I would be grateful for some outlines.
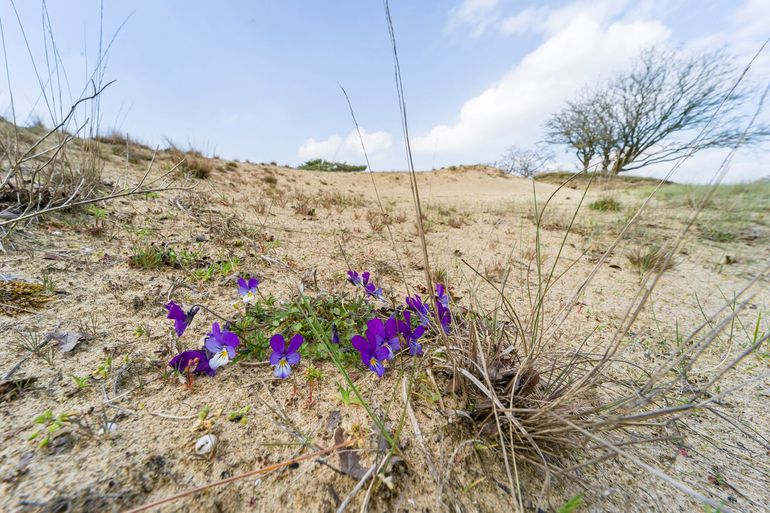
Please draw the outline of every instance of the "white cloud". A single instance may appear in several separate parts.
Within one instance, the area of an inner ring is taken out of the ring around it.
[[[542,44],[527,55],[498,81],[463,104],[456,122],[436,125],[425,134],[414,139],[412,145],[416,152],[426,154],[445,154],[449,160],[455,158],[488,160],[511,144],[527,145],[535,142],[542,133],[542,126],[546,117],[581,87],[595,82],[626,65],[643,48],[664,42],[669,36],[669,30],[659,21],[630,20],[626,21],[612,21],[618,14],[616,3],[596,2],[589,4],[580,2],[540,16],[540,30],[550,34]],[[523,22],[512,23],[511,30],[518,30]],[[524,15],[535,19],[535,13]]]
[[[508,16],[501,19],[498,25],[499,32],[503,35],[519,35],[528,33],[541,31],[546,23],[550,9],[547,7],[529,7],[514,15]]]
[[[356,163],[363,161],[364,155],[361,145],[361,141],[356,130],[352,130],[344,139],[338,135],[331,135],[326,139],[318,141],[313,138],[309,138],[299,147],[298,154],[301,160],[308,160],[319,158],[341,161],[356,161]],[[361,127],[361,136],[370,160],[374,160],[392,147],[392,135],[385,131],[368,132]]]
[[[461,3],[450,10],[449,18],[446,29],[452,31],[464,28],[469,28],[471,37],[477,37],[483,34],[488,28],[499,20],[500,14],[498,8],[498,0],[463,0]]]

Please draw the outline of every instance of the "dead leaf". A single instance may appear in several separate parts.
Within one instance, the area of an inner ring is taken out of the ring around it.
[[[57,341],[59,349],[63,352],[70,352],[81,342],[87,339],[85,333],[75,332],[55,332],[48,335],[53,339]]]
[[[337,451],[340,459],[340,471],[353,478],[359,480],[363,478],[367,471],[364,467],[361,466],[359,457],[355,451],[348,449],[341,449]],[[341,427],[337,427],[334,434],[335,445],[339,445],[345,443],[345,435],[344,431]]]

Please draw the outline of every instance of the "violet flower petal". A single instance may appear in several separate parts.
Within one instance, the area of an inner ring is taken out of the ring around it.
[[[293,353],[297,351],[301,347],[304,342],[304,338],[301,334],[297,333],[292,338],[289,343],[287,350],[286,348],[286,353]]]
[[[284,337],[280,334],[276,334],[271,337],[270,341],[270,345],[274,352],[282,355],[285,351],[285,341]]]
[[[283,360],[275,367],[274,376],[282,379],[286,379],[291,373],[291,366]]]
[[[285,358],[289,365],[293,366],[297,364],[298,364],[301,359],[301,355],[297,352],[292,352],[285,355]]]

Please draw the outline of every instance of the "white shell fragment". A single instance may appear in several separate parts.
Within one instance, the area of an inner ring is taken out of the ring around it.
[[[100,428],[98,434],[102,436],[108,436],[113,434],[117,432],[118,428],[118,424],[114,422],[108,422]]]
[[[216,446],[217,442],[217,436],[210,434],[208,434],[203,436],[198,439],[195,445],[195,453],[200,456],[206,456],[211,454],[214,450]]]

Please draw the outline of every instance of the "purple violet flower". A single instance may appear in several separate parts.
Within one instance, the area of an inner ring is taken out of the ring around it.
[[[198,374],[202,374],[204,373],[210,376],[214,376],[216,372],[210,367],[206,352],[203,350],[190,350],[179,353],[170,360],[169,365],[178,372],[183,373],[190,367],[195,366],[192,372]]]
[[[403,313],[404,321],[399,321],[399,331],[408,345],[411,356],[421,356],[423,353],[422,346],[418,341],[424,333],[425,329],[423,325],[419,325],[412,331],[411,314],[408,310]]]
[[[449,328],[452,320],[451,313],[449,309],[449,297],[445,290],[444,284],[438,283],[436,285],[436,290],[437,312],[440,324],[445,333],[449,333],[450,329]]]
[[[212,330],[205,339],[204,346],[208,353],[211,355],[209,359],[209,366],[214,370],[226,364],[234,358],[236,354],[235,347],[239,346],[240,342],[238,337],[235,333],[225,330],[221,331],[219,323],[215,322],[212,325]]]
[[[274,375],[279,378],[284,379],[288,377],[291,373],[291,366],[295,365],[300,362],[301,356],[298,351],[304,342],[303,336],[298,333],[293,336],[287,347],[284,337],[280,334],[273,335],[270,340],[270,345],[273,350],[269,360],[271,365],[275,365]]]
[[[362,273],[362,283],[364,290],[366,294],[382,301],[384,301],[383,293],[382,288],[378,287],[372,282],[369,281],[370,275],[369,271]]]
[[[336,324],[332,324],[331,328],[332,334],[331,342],[334,344],[339,345],[340,343],[340,338],[338,330],[336,326]]]
[[[364,272],[359,276],[358,272],[349,270],[347,280],[353,285],[362,287],[366,295],[373,297],[382,301],[385,301],[383,294],[382,288],[378,287],[372,282],[370,282],[370,272]]]
[[[450,326],[452,321],[452,317],[449,308],[445,307],[441,302],[438,302],[437,305],[439,321],[441,326],[445,333],[450,333]]]
[[[375,373],[380,377],[384,374],[385,369],[382,363],[389,356],[389,348],[377,344],[374,334],[370,329],[367,329],[365,337],[358,335],[354,335],[351,340],[351,344],[360,354],[362,362],[365,366]]]
[[[347,280],[352,284],[355,286],[361,286],[362,284],[361,278],[358,273],[358,272],[351,270],[347,271],[348,276]]]
[[[430,317],[431,315],[429,306],[423,302],[421,296],[417,294],[412,298],[407,296],[405,300],[407,307],[419,316],[420,324],[425,327],[430,327]]]
[[[387,348],[389,352],[388,359],[393,359],[395,355],[401,348],[398,327],[398,323],[396,319],[391,317],[384,324],[384,329],[382,333],[382,338],[380,344]],[[382,320],[376,319],[380,321],[379,325],[382,326]],[[378,337],[379,333],[377,333]]]
[[[440,283],[436,283],[436,297],[438,302],[446,308],[450,307],[449,306],[449,298],[445,290],[445,286]]]
[[[195,315],[198,311],[200,307],[194,307],[185,313],[183,309],[176,303],[172,300],[164,306],[168,311],[167,318],[174,320],[174,326],[178,337],[181,337],[192,321]]]
[[[367,339],[374,340],[376,347],[384,347],[388,350],[386,359],[392,359],[397,351],[401,349],[397,321],[393,318],[389,318],[384,324],[381,318],[373,318],[367,322],[367,328],[366,333]]]
[[[366,294],[381,301],[385,301],[383,294],[382,288],[378,287],[373,283],[369,283],[364,286],[364,291],[365,289]]]
[[[243,302],[247,304],[255,302],[257,298],[257,288],[259,284],[259,279],[252,277],[247,280],[240,276],[237,281],[239,295],[241,296]]]

